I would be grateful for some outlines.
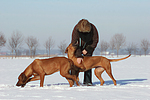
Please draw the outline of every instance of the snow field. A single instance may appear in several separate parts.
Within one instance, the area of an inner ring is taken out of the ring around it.
[[[105,81],[104,86],[100,86],[100,82],[99,81],[95,76],[93,71],[93,78],[92,76],[93,84],[95,86],[86,87],[88,86],[79,86],[69,87],[69,84],[66,79],[60,76],[59,72],[53,74],[45,77],[44,86],[43,88],[39,87],[39,81],[31,82],[27,84],[24,88],[14,86],[18,80],[19,79],[17,79],[19,75],[34,59],[27,58],[17,59],[0,59],[0,99],[19,100],[51,100],[86,100],[119,100],[149,100],[150,98],[150,80],[149,76],[150,70],[150,58],[149,56],[143,57],[131,57],[123,61],[116,62],[112,62],[112,72],[114,77],[117,81],[117,86],[114,86],[113,82],[112,81],[105,72],[102,74],[104,81]],[[82,84],[83,78],[83,73],[80,73],[80,81]]]

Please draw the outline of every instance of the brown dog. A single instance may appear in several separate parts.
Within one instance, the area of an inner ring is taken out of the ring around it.
[[[116,85],[116,81],[113,76],[112,73],[111,69],[111,65],[110,62],[114,62],[126,59],[131,56],[131,54],[128,56],[124,58],[118,59],[108,59],[105,57],[101,56],[97,56],[87,57],[85,56],[83,59],[81,64],[79,64],[77,63],[77,59],[74,54],[75,50],[76,50],[72,45],[71,43],[66,49],[66,53],[68,53],[68,58],[72,60],[74,63],[74,65],[80,68],[85,71],[89,70],[90,69],[95,68],[94,72],[95,72],[96,77],[100,80],[102,86],[104,84],[104,80],[102,79],[101,75],[105,70],[106,72],[113,81],[114,85]]]
[[[50,75],[56,72],[60,71],[60,74],[67,79],[70,85],[70,87],[72,87],[74,83],[74,80],[79,87],[79,85],[77,81],[77,76],[75,75],[71,75],[69,74],[69,70],[80,70],[75,68],[73,63],[72,60],[69,59],[65,57],[53,57],[55,58],[43,59],[36,59],[24,70],[25,71],[21,73],[18,78],[18,81],[16,85],[17,86],[25,87],[23,86],[27,85],[25,84],[31,81],[40,80],[40,87],[43,87],[44,79],[45,75]],[[35,77],[30,77],[33,75]]]

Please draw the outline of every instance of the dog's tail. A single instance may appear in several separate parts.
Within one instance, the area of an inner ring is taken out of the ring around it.
[[[126,57],[118,59],[109,59],[110,62],[115,62],[126,59],[130,57],[131,55],[132,54],[129,55]]]

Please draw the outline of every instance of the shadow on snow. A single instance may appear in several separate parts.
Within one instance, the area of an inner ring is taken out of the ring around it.
[[[148,79],[127,79],[125,80],[115,80],[117,81],[117,85],[125,85],[133,83],[138,83],[146,80]],[[69,83],[58,83],[56,84],[46,84],[46,86],[58,86],[65,85],[69,85]],[[109,81],[105,81],[104,85],[113,85],[114,84],[112,80],[107,80]],[[100,85],[100,84],[99,80],[98,82],[93,82],[93,86]],[[31,85],[31,87],[36,87],[36,85]],[[82,87],[83,84],[79,82],[79,83]],[[76,86],[76,85],[75,84],[75,86]]]
[[[117,84],[118,85],[125,85],[133,83],[138,83],[146,80],[148,79],[127,79],[125,80],[116,80]],[[104,85],[110,85],[114,84],[112,80],[108,80],[110,81],[105,81]],[[99,81],[97,82],[93,82],[93,85],[97,85],[101,83]]]

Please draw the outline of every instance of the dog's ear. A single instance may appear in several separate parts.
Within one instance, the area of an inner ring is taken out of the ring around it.
[[[23,72],[21,76],[23,83],[26,82],[27,78],[25,74]]]
[[[68,46],[65,51],[65,53],[68,53]]]

